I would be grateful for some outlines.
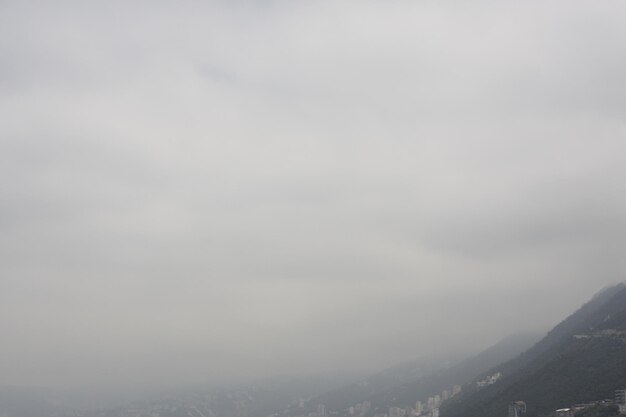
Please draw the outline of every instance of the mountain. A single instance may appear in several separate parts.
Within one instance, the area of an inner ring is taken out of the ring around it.
[[[493,368],[482,376],[500,372],[503,376],[494,384],[480,388],[475,384],[468,384],[461,395],[443,405],[440,411],[442,417],[505,417],[511,402],[519,400],[526,402],[528,415],[534,417],[547,416],[556,409],[579,403],[585,403],[612,397],[615,389],[626,387],[626,285],[619,284],[602,291],[552,330],[541,341],[518,357]]]
[[[424,358],[395,366],[355,383],[313,398],[299,409],[290,408],[284,413],[291,416],[304,415],[315,410],[318,404],[324,404],[330,415],[347,415],[347,409],[360,403],[366,402],[370,404],[371,409],[363,414],[368,415],[387,413],[389,406],[413,407],[418,400],[425,401],[428,396],[433,396],[458,384],[463,384],[477,377],[497,364],[515,357],[537,342],[543,335],[526,333],[508,337],[475,356],[462,360],[446,358]]]
[[[417,400],[424,400],[428,397],[438,395],[444,390],[449,389],[454,385],[462,385],[467,383],[498,364],[516,357],[540,340],[542,334],[534,333],[521,333],[507,337],[475,356],[464,360],[448,368],[398,386],[388,391],[380,398],[372,398],[374,404],[404,407],[414,406]]]
[[[441,357],[424,357],[409,362],[403,363],[387,369],[356,382],[337,389],[331,390],[308,401],[301,407],[288,409],[284,414],[289,415],[301,415],[316,409],[318,404],[322,404],[330,411],[343,411],[351,406],[364,401],[371,401],[390,392],[394,389],[447,368],[453,363],[457,362],[459,358]]]

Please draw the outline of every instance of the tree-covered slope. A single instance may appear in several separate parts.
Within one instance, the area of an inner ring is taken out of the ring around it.
[[[489,372],[502,372],[503,376],[496,384],[479,389],[474,386],[467,386],[464,394],[447,403],[441,410],[442,417],[506,417],[508,403],[521,399],[527,403],[529,416],[544,417],[556,409],[578,403],[612,397],[614,389],[626,386],[626,335],[622,332],[626,327],[626,287],[621,284],[603,291],[552,330],[542,341],[517,358],[494,368]]]
[[[453,385],[466,383],[473,380],[486,371],[501,363],[517,356],[533,345],[542,337],[538,333],[520,333],[508,337],[504,339],[475,356],[464,360],[452,366],[429,375],[392,388],[378,396],[371,399],[373,403],[385,406],[393,405],[403,407],[414,406],[416,400],[424,401],[427,397],[439,394],[445,389],[450,389]]]

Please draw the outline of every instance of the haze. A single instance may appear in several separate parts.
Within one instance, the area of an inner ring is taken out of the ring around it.
[[[48,2],[5,0],[0,5],[0,384],[64,387],[105,384],[187,383],[257,378],[280,374],[371,371],[435,352],[476,352],[503,337],[521,331],[550,328],[606,284],[624,280],[626,226],[626,3],[615,1],[442,1],[316,1]]]

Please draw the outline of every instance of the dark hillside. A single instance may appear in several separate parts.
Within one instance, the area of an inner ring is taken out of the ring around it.
[[[479,376],[496,365],[517,356],[536,343],[541,338],[541,334],[531,333],[524,333],[507,337],[501,341],[475,356],[464,360],[454,366],[440,371],[426,377],[409,382],[386,392],[381,396],[372,399],[373,404],[392,405],[404,407],[414,406],[416,399],[424,400],[429,396],[433,396],[457,384],[462,385],[474,380]]]
[[[621,284],[603,291],[552,330],[543,340],[519,357],[494,368],[491,372],[502,371],[503,377],[496,384],[480,389],[468,386],[463,395],[448,403],[441,409],[443,417],[501,417],[506,415],[508,405],[511,401],[524,400],[528,405],[529,416],[546,416],[555,409],[573,404],[612,397],[614,390],[626,384],[626,337],[622,329],[626,328],[626,287]]]

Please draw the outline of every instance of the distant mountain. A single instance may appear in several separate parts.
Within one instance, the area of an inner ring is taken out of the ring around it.
[[[543,335],[527,333],[508,337],[475,356],[464,360],[437,358],[423,358],[412,362],[401,364],[369,377],[359,382],[326,393],[312,399],[300,410],[294,409],[287,410],[287,415],[305,415],[319,404],[324,404],[330,415],[346,415],[346,410],[350,407],[366,401],[371,404],[371,410],[368,414],[386,413],[389,406],[412,407],[419,400],[425,401],[427,397],[439,394],[445,389],[451,389],[453,385],[462,384],[474,379],[497,364],[515,357],[537,342]]]
[[[454,363],[458,362],[458,358],[442,357],[423,357],[410,362],[403,363],[387,369],[356,382],[334,390],[329,391],[310,400],[302,408],[286,410],[285,415],[300,415],[313,410],[320,404],[324,404],[329,411],[342,411],[353,405],[365,401],[372,401],[406,384],[450,367]]]
[[[481,374],[498,364],[516,357],[539,341],[543,335],[538,333],[520,333],[506,338],[473,357],[464,360],[450,367],[390,389],[378,398],[372,398],[372,402],[377,405],[384,406],[389,405],[403,407],[414,406],[417,400],[424,400],[428,397],[438,395],[444,390],[449,389],[454,385],[462,385],[477,378]]]
[[[480,388],[473,384],[468,384],[461,395],[446,403],[441,410],[441,417],[506,417],[509,402],[520,400],[526,401],[528,415],[532,417],[547,416],[556,409],[579,403],[588,402],[612,397],[615,389],[626,387],[626,285],[620,284],[602,291],[552,330],[541,341],[518,357],[493,368],[482,376],[499,372],[503,375],[495,384]]]

